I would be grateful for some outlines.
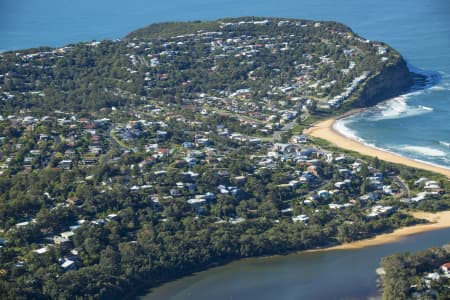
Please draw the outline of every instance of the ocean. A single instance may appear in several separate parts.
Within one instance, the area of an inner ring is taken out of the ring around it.
[[[43,46],[58,46],[83,41],[121,38],[131,31],[152,23],[166,21],[209,20],[231,16],[274,16],[321,20],[335,20],[346,24],[366,39],[384,41],[398,50],[406,59],[412,70],[418,73],[427,75],[428,80],[407,94],[385,102],[360,114],[340,121],[336,126],[339,131],[364,143],[415,159],[450,168],[450,2],[446,0],[411,0],[406,2],[401,0],[356,1],[352,0],[318,0],[314,1],[294,0],[179,0],[157,1],[134,0],[128,1],[111,0],[107,1],[69,0],[0,0],[0,51]]]

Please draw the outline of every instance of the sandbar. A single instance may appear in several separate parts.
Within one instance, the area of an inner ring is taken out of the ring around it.
[[[409,213],[413,216],[420,219],[425,219],[431,223],[421,224],[397,229],[392,232],[378,235],[373,238],[361,240],[325,248],[321,249],[317,249],[306,251],[309,252],[331,251],[338,250],[346,250],[359,249],[374,246],[395,242],[405,237],[412,235],[435,230],[449,228],[450,226],[450,211],[446,211],[435,213],[421,212],[415,212]]]

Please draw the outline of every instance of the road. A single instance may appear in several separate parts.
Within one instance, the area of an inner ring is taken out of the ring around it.
[[[409,189],[402,179],[398,176],[392,176],[392,178],[394,181],[400,188],[402,190],[401,195],[404,196],[409,197]]]
[[[273,140],[276,141],[281,141],[281,134],[290,130],[297,124],[297,122],[295,118],[294,120],[290,122],[285,124],[281,129],[282,130],[274,131],[273,136]]]
[[[130,149],[127,148],[122,146],[121,146],[111,134],[111,132],[114,128],[114,126],[112,125],[107,129],[106,133],[111,144],[111,145],[117,149],[122,152]]]

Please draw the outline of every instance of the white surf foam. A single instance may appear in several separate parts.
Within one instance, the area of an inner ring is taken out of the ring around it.
[[[416,153],[421,155],[435,157],[441,157],[446,156],[446,153],[445,152],[438,149],[433,148],[429,147],[422,146],[404,145],[406,146],[401,146],[400,149],[410,152]]]
[[[408,94],[396,97],[379,104],[371,111],[374,114],[369,115],[369,119],[373,121],[378,121],[382,120],[403,118],[408,117],[415,116],[423,114],[432,112],[434,108],[421,105],[415,106],[408,105],[408,98],[412,96],[416,96],[425,91],[416,91]]]
[[[450,84],[443,84],[441,85],[437,85],[430,88],[431,91],[446,91],[450,90]]]
[[[439,83],[429,88],[429,90],[434,91],[449,91],[450,89],[450,75],[446,73],[441,72],[440,75],[441,75],[441,79]]]
[[[432,111],[433,111],[433,108],[421,105],[418,106],[418,107],[425,110]]]
[[[346,118],[335,121],[333,129],[340,133],[348,138],[352,139],[361,143],[366,146],[386,152],[401,156],[423,163],[442,168],[449,169],[450,171],[450,160],[445,152],[440,150],[428,147],[420,146],[406,145],[398,147],[399,146],[388,146],[384,148],[375,145],[367,142],[363,139],[356,135],[356,131],[352,130],[346,126],[349,123],[353,120]],[[399,153],[398,149],[414,154],[413,153],[423,156],[426,160],[426,157],[432,157],[436,159],[443,160],[444,165],[440,163],[436,163],[416,158]],[[449,147],[450,149],[450,143],[440,141],[440,143]]]
[[[346,137],[360,142],[364,142],[365,141],[361,138],[357,136],[356,131],[353,130],[347,127],[347,124],[352,121],[348,120],[350,119],[343,118],[345,119],[340,119],[336,121],[333,125],[333,129],[335,130]]]
[[[450,166],[448,164],[450,161],[446,158],[444,156],[443,160],[446,165],[442,165],[441,163],[434,163],[429,161],[417,159],[413,159],[413,160],[430,165],[440,168],[450,170]]]
[[[439,140],[439,144],[440,144],[449,148],[450,148],[450,142],[440,141]]]

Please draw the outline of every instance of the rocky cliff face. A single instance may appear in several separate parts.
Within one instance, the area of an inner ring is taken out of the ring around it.
[[[364,107],[372,106],[384,100],[395,97],[409,90],[413,83],[413,78],[404,60],[400,58],[397,63],[386,67],[380,73],[369,79],[369,80],[364,87],[355,106]]]

